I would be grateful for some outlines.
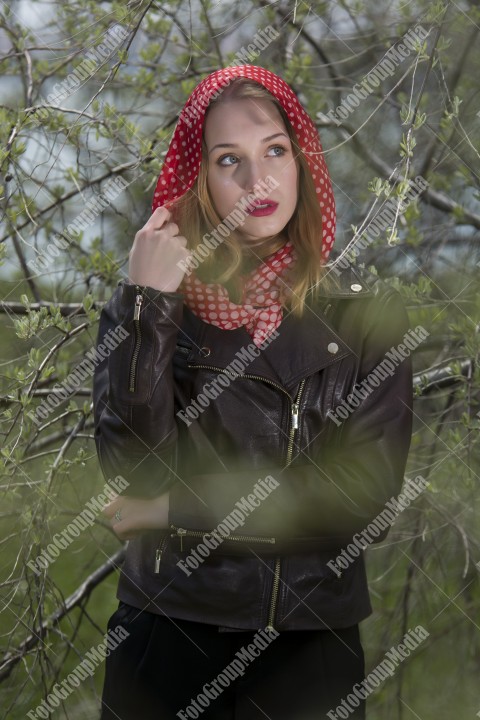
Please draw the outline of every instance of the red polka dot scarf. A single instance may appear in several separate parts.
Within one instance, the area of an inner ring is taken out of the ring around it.
[[[227,330],[234,329],[244,325],[256,345],[260,346],[280,323],[282,319],[281,289],[285,282],[287,270],[294,260],[291,243],[287,242],[284,246],[267,258],[245,278],[242,303],[238,305],[230,301],[226,288],[219,284],[204,284],[192,274],[184,283],[187,304],[194,313],[206,321]]]
[[[205,111],[213,97],[236,77],[244,77],[259,83],[278,99],[287,114],[311,171],[322,215],[322,258],[326,262],[334,241],[336,216],[334,198],[329,174],[325,163],[321,144],[316,127],[289,86],[282,78],[263,68],[251,65],[240,65],[221,69],[209,75],[196,86],[180,114],[155,190],[152,210],[164,205],[168,206],[192,187],[198,175],[201,158],[201,145]],[[277,328],[282,319],[281,289],[285,284],[288,268],[296,261],[292,243],[288,243],[267,258],[245,278],[242,302],[238,305],[230,301],[226,288],[219,284],[203,284],[193,273],[185,277],[181,287],[185,294],[185,302],[195,314],[205,321],[227,330],[244,326],[258,347]]]

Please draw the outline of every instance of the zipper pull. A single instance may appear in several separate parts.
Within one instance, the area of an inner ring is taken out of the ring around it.
[[[137,294],[135,299],[134,320],[138,322],[139,318],[141,306],[143,302],[143,296],[138,292],[140,289],[137,285],[136,290],[137,288]]]
[[[297,403],[293,403],[292,406],[292,429],[297,431],[298,427],[299,409],[299,404]]]
[[[156,549],[155,560],[155,567],[154,571],[157,575],[159,572],[161,557],[162,553],[159,547]]]
[[[176,530],[176,534],[177,538],[179,535],[180,539],[180,550],[182,553],[183,549],[183,536],[185,536],[187,532],[187,530],[183,528],[175,528]]]

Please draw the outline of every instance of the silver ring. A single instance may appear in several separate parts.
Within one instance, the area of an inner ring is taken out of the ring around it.
[[[115,512],[114,516],[117,521],[121,521],[122,517],[121,516],[121,511],[120,509]]]

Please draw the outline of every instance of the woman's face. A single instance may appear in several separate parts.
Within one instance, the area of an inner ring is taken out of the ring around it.
[[[281,115],[273,103],[266,99],[243,98],[223,102],[212,106],[206,118],[204,136],[207,148],[207,185],[217,213],[223,220],[235,207],[237,202],[252,192],[257,182],[271,175],[278,184],[264,199],[259,198],[256,202],[268,206],[250,212],[237,230],[248,245],[256,245],[263,238],[281,233],[294,213],[298,199],[297,178],[297,168],[291,143]]]

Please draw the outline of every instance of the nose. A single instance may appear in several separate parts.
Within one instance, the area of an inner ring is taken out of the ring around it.
[[[261,165],[261,163],[256,160],[244,160],[242,169],[242,173],[240,181],[243,188],[245,190],[249,193],[253,192],[255,186],[263,177],[263,171]]]

